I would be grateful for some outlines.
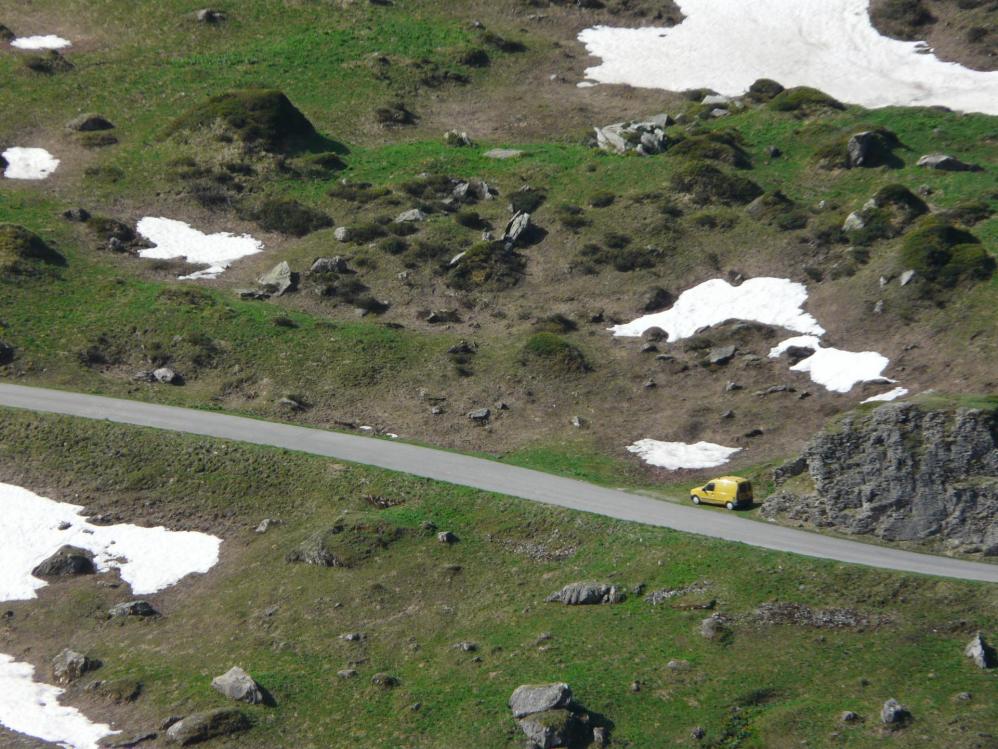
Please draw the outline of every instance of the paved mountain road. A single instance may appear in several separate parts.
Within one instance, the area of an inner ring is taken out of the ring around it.
[[[414,445],[211,412],[46,389],[0,384],[0,406],[81,417],[214,437],[304,452],[368,465],[562,507],[795,554],[898,571],[978,581],[998,582],[998,566],[877,546],[741,518],[735,513],[712,512],[479,458]]]

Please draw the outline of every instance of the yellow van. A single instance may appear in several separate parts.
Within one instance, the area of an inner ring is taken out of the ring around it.
[[[753,501],[753,494],[751,482],[745,478],[734,476],[725,476],[714,479],[702,486],[691,489],[690,499],[695,504],[705,504],[722,505],[731,510],[744,506],[750,506]]]

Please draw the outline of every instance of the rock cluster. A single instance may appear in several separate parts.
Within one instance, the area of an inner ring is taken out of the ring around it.
[[[592,605],[621,603],[625,598],[625,594],[615,586],[603,583],[587,582],[575,582],[565,586],[560,590],[548,596],[545,600],[549,602],[555,602],[567,605]]]
[[[998,526],[993,520],[998,512],[998,413],[991,410],[952,408],[932,409],[909,403],[883,405],[870,412],[852,412],[812,439],[799,459],[776,473],[782,482],[794,474],[806,472],[814,486],[802,494],[785,487],[764,501],[762,512],[769,519],[783,518],[855,534],[871,534],[888,541],[941,540],[948,549],[998,555]]]
[[[623,122],[595,128],[597,145],[602,150],[621,154],[632,152],[641,155],[652,155],[661,153],[666,150],[669,142],[664,129],[674,123],[669,114],[660,114],[647,121],[637,122]]]

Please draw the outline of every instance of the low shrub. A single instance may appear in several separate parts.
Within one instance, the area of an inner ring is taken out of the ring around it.
[[[333,222],[329,216],[322,212],[304,205],[293,199],[281,198],[266,198],[252,210],[252,217],[263,229],[297,237],[301,237],[318,230],[332,226]]]
[[[589,372],[591,368],[585,356],[582,351],[558,335],[550,332],[537,332],[529,338],[522,349],[522,359],[525,364],[533,362],[541,363],[546,371],[563,374],[576,374]]]
[[[762,188],[751,180],[741,176],[726,173],[714,166],[703,162],[691,161],[680,165],[670,178],[670,184],[673,190],[690,196],[693,201],[700,204],[718,202],[724,204],[742,204],[749,203],[763,193]]]

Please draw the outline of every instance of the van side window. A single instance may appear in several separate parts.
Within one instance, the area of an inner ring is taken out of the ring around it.
[[[710,492],[714,491],[716,485],[712,482],[707,484],[704,488],[705,491]]]

